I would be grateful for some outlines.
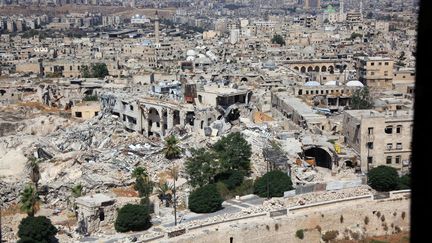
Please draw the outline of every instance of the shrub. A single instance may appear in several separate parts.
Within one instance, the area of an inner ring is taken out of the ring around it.
[[[304,230],[302,229],[300,229],[296,231],[296,237],[300,239],[304,239]]]
[[[314,228],[318,230],[317,231],[321,233],[321,229],[322,230],[320,226],[321,225],[318,225]]]
[[[406,175],[401,176],[398,180],[398,184],[397,189],[401,190],[410,189],[410,184],[411,184],[410,182],[411,178],[410,180],[410,175],[408,174]]]
[[[256,181],[254,187],[254,193],[262,197],[267,197],[267,184],[268,182],[269,193],[270,197],[282,197],[285,191],[293,190],[291,178],[285,173],[281,171],[272,171],[267,173]]]
[[[251,179],[247,179],[249,180],[244,180],[239,186],[234,189],[234,191],[235,195],[239,195],[241,196],[251,194],[254,192],[253,186],[253,180]]]
[[[339,232],[336,230],[331,230],[333,231],[328,231],[324,234],[322,235],[322,239],[326,242],[336,239],[337,235],[338,237]]]
[[[244,174],[238,171],[230,170],[231,171],[224,172],[219,174],[215,176],[215,181],[224,183],[229,190],[233,190],[234,188],[242,184],[244,178]]]
[[[216,187],[214,184],[210,184],[203,187],[197,189],[190,194],[189,199],[189,209],[196,213],[208,213],[217,211],[221,209],[223,200]]]
[[[114,225],[117,232],[121,232],[136,231],[140,231],[145,230],[151,227],[151,219],[148,206],[139,205],[127,204],[118,211],[118,215]]]
[[[344,219],[342,214],[340,217],[340,223],[343,223]]]
[[[404,221],[406,214],[405,212],[402,212],[401,216]]]
[[[52,225],[51,220],[43,216],[34,217],[30,216],[21,220],[21,222],[19,226],[18,235],[21,239],[17,242],[23,242],[21,243],[28,242],[50,242],[55,241],[55,236],[58,232],[55,226]]]
[[[383,214],[381,217],[381,221],[384,222],[385,220],[385,216]]]
[[[226,200],[230,199],[232,196],[229,189],[227,187],[224,183],[220,182],[219,182],[217,183],[216,184],[216,188],[222,198]]]
[[[398,185],[399,179],[398,174],[395,168],[387,166],[382,165],[377,167],[370,170],[368,174],[368,184],[374,189],[378,191],[390,191],[396,189]]]

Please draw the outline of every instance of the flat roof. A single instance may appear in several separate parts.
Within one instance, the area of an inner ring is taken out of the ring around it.
[[[111,202],[115,201],[115,199],[105,194],[95,194],[93,195],[83,196],[76,199],[76,203],[79,204],[89,207],[99,207],[104,203]]]

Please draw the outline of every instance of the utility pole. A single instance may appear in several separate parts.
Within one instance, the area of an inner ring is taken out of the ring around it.
[[[174,178],[174,190],[173,194],[174,200],[173,198],[174,204],[174,212],[175,222],[175,226],[177,225],[177,221],[176,210],[176,202],[177,204],[176,197],[176,188],[175,184],[176,178]]]

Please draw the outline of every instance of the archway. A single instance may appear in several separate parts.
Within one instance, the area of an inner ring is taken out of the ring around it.
[[[246,77],[242,77],[244,78],[241,78],[241,82],[248,82],[248,79]]]
[[[332,73],[334,72],[334,67],[333,66],[329,66],[328,69],[329,72]]]
[[[326,66],[322,66],[321,68],[321,72],[326,72],[327,71],[327,67]]]
[[[307,70],[308,72],[312,72],[313,71],[313,67],[311,66],[309,66]]]
[[[330,154],[325,150],[321,148],[316,147],[312,147],[304,151],[305,156],[315,158],[316,165],[322,167],[330,169],[332,169],[332,158]]]
[[[300,70],[302,72],[300,73],[305,73],[306,71],[306,67],[304,66],[302,66]]]
[[[320,70],[319,66],[315,66],[314,70],[315,72],[319,72]]]
[[[299,71],[299,67],[297,66],[296,66],[293,68],[297,71]]]

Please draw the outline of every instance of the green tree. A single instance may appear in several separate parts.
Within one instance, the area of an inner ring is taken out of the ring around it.
[[[81,197],[82,196],[82,192],[83,186],[80,184],[75,185],[74,188],[73,186],[71,190],[72,192],[72,196],[75,198]]]
[[[21,211],[26,213],[30,216],[34,216],[34,215],[38,209],[38,206],[40,199],[36,190],[34,186],[30,185],[27,185],[22,192],[21,195],[20,201],[21,205],[20,207]]]
[[[186,172],[190,178],[189,183],[194,187],[200,187],[210,183],[214,181],[213,179],[217,172],[218,168],[217,162],[214,155],[210,152],[203,148],[198,149],[191,149],[192,156],[186,160],[185,167]]]
[[[223,200],[216,187],[215,184],[210,184],[197,189],[190,194],[189,199],[189,208],[192,212],[199,213],[209,213],[217,211],[221,209]]]
[[[163,150],[164,153],[166,158],[172,160],[172,159],[179,158],[181,153],[181,149],[178,145],[178,141],[174,135],[171,135],[165,139],[165,146]]]
[[[216,154],[221,167],[221,172],[225,171],[234,170],[238,170],[246,175],[249,174],[250,170],[251,145],[245,140],[239,132],[235,133],[231,133],[218,141],[212,148]]]
[[[368,184],[374,189],[378,191],[389,191],[394,190],[396,189],[398,185],[399,177],[396,169],[392,167],[391,167],[383,165],[377,167],[370,170],[367,175],[368,177]]]
[[[173,186],[171,186],[168,182],[164,182],[164,183],[158,185],[157,190],[158,196],[160,200],[166,200],[166,206],[168,206],[172,199],[172,195],[171,194],[173,190]]]
[[[370,109],[373,108],[373,104],[372,99],[370,96],[369,90],[367,87],[363,87],[362,89],[355,90],[352,96],[351,103],[351,109],[356,110],[366,109]]]
[[[40,161],[39,160],[35,158],[30,158],[26,165],[26,168],[29,174],[29,176],[32,182],[33,182],[36,189],[37,190],[39,181],[41,176],[40,174],[40,170],[39,165]]]
[[[242,172],[233,170],[231,170],[229,171],[223,172],[216,175],[215,177],[215,181],[218,182],[220,181],[221,182],[225,184],[229,190],[233,190],[234,188],[242,184],[244,178],[244,174]]]
[[[286,45],[284,38],[281,35],[277,34],[275,35],[274,35],[272,39],[271,38],[271,42],[274,44],[275,43],[283,46]]]
[[[91,78],[92,76],[88,66],[86,65],[81,65],[80,70],[81,76],[84,78]]]
[[[132,177],[136,178],[141,177],[147,177],[148,175],[146,169],[143,167],[138,167],[134,169],[132,173]]]
[[[398,189],[401,190],[410,189],[411,187],[411,175],[409,174],[405,175],[404,175],[399,178],[398,183]]]
[[[265,174],[260,178],[257,179],[254,186],[254,193],[262,197],[268,197],[266,196],[275,197],[282,197],[285,191],[293,190],[291,178],[285,173],[281,171],[275,170],[276,171],[271,171]]]
[[[359,37],[361,38],[362,36],[362,34],[353,32],[350,37],[351,40],[353,40]]]
[[[18,235],[20,239],[18,242],[24,243],[25,242],[34,242],[43,243],[56,242],[55,236],[58,232],[55,226],[52,225],[51,220],[43,216],[34,217],[30,216],[21,220],[18,231]]]
[[[139,231],[146,230],[151,227],[151,218],[148,207],[143,205],[137,205],[127,204],[118,211],[118,214],[114,225],[117,232]]]
[[[97,63],[92,65],[92,77],[97,78],[101,78],[99,79],[106,78],[104,77],[109,75],[109,74],[107,66],[105,63]]]
[[[135,190],[137,190],[139,194],[139,197],[149,197],[150,195],[153,191],[153,184],[149,179],[148,177],[139,176],[136,178],[135,185]]]

